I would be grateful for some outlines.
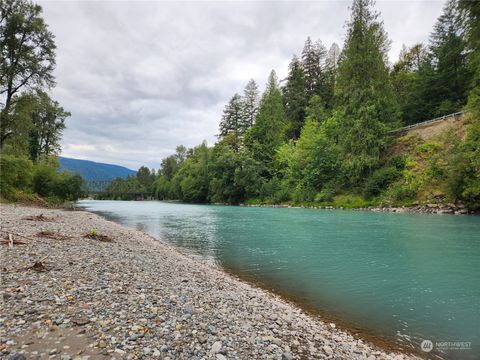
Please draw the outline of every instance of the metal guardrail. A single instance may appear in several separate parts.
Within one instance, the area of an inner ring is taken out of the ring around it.
[[[464,112],[457,112],[452,114],[444,115],[444,116],[433,119],[418,123],[406,126],[395,130],[389,131],[390,134],[401,132],[418,127],[419,127],[436,122],[444,121],[453,117],[456,117],[464,114]]]

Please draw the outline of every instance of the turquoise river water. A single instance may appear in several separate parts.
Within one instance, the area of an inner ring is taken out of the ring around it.
[[[137,228],[178,247],[204,261],[212,261],[241,277],[283,294],[309,309],[313,309],[366,334],[389,340],[420,351],[422,340],[431,340],[434,346],[434,353],[448,359],[480,359],[480,216],[378,213],[372,212],[197,205],[157,202],[91,201],[79,201],[79,206],[127,226]]]

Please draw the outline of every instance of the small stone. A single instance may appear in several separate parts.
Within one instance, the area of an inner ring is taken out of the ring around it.
[[[152,356],[156,357],[160,357],[161,354],[159,350],[158,349],[154,349],[153,354],[152,352]]]
[[[72,360],[72,357],[70,355],[66,354],[62,354],[61,356],[61,360]]]
[[[98,347],[102,349],[105,348],[106,348],[107,345],[105,341],[103,340],[101,340],[100,342],[99,340]]]
[[[219,360],[226,360],[227,358],[223,355],[219,353],[216,354],[216,359]]]
[[[219,353],[222,346],[222,342],[220,341],[216,341],[212,346],[210,350],[210,354],[213,355]]]
[[[292,354],[288,352],[284,352],[282,355],[282,360],[293,360],[293,358]]]
[[[88,324],[90,322],[87,318],[83,317],[77,317],[79,318],[75,318],[71,321],[75,324],[79,326],[82,326]]]
[[[331,347],[327,345],[324,345],[323,348],[324,352],[328,355],[330,356],[333,355],[333,351]]]
[[[57,349],[52,349],[51,351],[50,349],[49,355],[55,355],[57,353]]]
[[[24,354],[20,353],[15,353],[8,358],[11,360],[26,360],[26,358]]]
[[[188,307],[184,308],[184,313],[186,314],[193,315],[193,311],[194,312],[192,307]]]
[[[204,344],[207,340],[205,336],[201,335],[200,334],[197,338],[197,339],[200,344]]]
[[[211,325],[209,325],[208,328],[209,332],[213,335],[215,335],[219,332],[218,331],[215,326]]]

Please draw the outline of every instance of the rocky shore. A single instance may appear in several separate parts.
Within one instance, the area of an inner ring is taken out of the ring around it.
[[[141,232],[129,229],[87,212],[56,210],[1,204],[1,234],[2,306],[0,318],[0,358],[15,359],[208,359],[415,359],[413,355],[388,353],[306,313],[280,298],[237,279],[212,265],[201,262],[181,253],[176,249]]]
[[[417,204],[410,206],[406,206],[398,207],[388,206],[353,208],[347,210],[362,211],[386,212],[407,213],[443,214],[453,214],[457,215],[476,214],[475,212],[469,210],[462,204],[457,204],[449,203],[451,204],[435,203],[428,203],[424,204]],[[329,210],[345,210],[345,207],[325,206],[297,206],[282,204],[269,204],[253,205],[241,204],[240,206],[260,207],[277,208],[311,208]]]

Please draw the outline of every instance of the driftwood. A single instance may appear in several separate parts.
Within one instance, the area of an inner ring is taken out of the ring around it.
[[[59,233],[58,233],[51,231],[42,231],[36,234],[37,237],[42,237],[57,240],[66,240],[71,239],[71,237],[65,236]]]
[[[33,216],[27,216],[21,219],[23,220],[36,221],[53,222],[54,220],[53,218],[49,218],[45,216],[42,214],[39,215]]]
[[[5,233],[8,238],[7,242],[8,241],[10,241],[10,236],[20,237],[21,238],[32,241],[36,241],[35,240],[26,236],[13,232],[1,229],[2,232]],[[14,240],[14,244],[15,243],[19,242],[20,243],[24,243],[25,242],[20,242],[17,240]]]
[[[98,234],[94,234],[90,233],[83,236],[86,238],[97,240],[103,242],[113,242],[113,239],[107,235]]]
[[[21,271],[28,270],[33,270],[37,272],[44,272],[50,270],[50,269],[45,266],[44,262],[48,257],[50,255],[45,256],[39,260],[35,261],[33,265],[28,266],[20,268],[13,269],[7,270],[4,269],[3,273],[8,273]]]

